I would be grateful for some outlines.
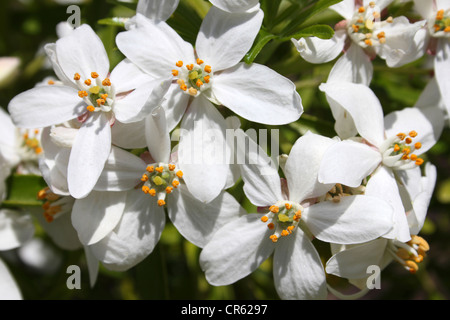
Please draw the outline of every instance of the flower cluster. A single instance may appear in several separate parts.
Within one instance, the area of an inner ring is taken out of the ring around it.
[[[109,270],[126,271],[140,263],[154,251],[169,220],[186,240],[201,249],[199,263],[209,285],[220,286],[232,284],[254,272],[270,256],[273,260],[273,278],[277,294],[282,299],[325,299],[329,293],[347,298],[327,283],[327,274],[345,278],[360,289],[359,297],[368,292],[368,267],[375,265],[382,269],[395,260],[414,274],[430,248],[426,240],[418,235],[424,223],[437,176],[436,167],[427,160],[425,153],[435,145],[445,127],[450,108],[449,56],[450,52],[450,3],[444,0],[414,1],[415,8],[424,19],[412,23],[406,16],[386,16],[385,11],[394,0],[337,0],[329,8],[344,19],[336,25],[330,40],[313,36],[288,39],[300,59],[313,64],[330,62],[340,56],[330,71],[327,81],[319,85],[334,119],[335,137],[309,131],[296,138],[289,153],[273,159],[242,126],[242,122],[270,126],[282,126],[298,121],[304,112],[300,89],[291,80],[263,63],[249,62],[244,58],[264,32],[265,7],[255,0],[211,0],[194,42],[188,42],[167,21],[180,5],[178,0],[139,0],[135,16],[124,20],[114,42],[125,58],[111,69],[108,50],[88,23],[69,30],[56,41],[45,45],[44,49],[55,75],[9,101],[8,112],[0,113],[1,128],[0,163],[0,197],[7,198],[5,180],[12,170],[41,175],[47,186],[37,193],[42,208],[39,220],[43,228],[58,245],[69,250],[82,248],[86,255],[91,284],[95,285],[100,263]],[[415,105],[386,114],[380,101],[370,86],[374,74],[373,59],[383,59],[389,68],[399,67],[417,60],[432,51],[434,75]],[[1,209],[0,250],[16,247],[33,236],[32,218],[9,209]],[[228,189],[238,185],[255,210],[249,213]],[[324,262],[315,245],[317,241],[328,244],[332,254]],[[0,277],[8,270],[0,263]],[[0,296],[9,290],[0,285]]]

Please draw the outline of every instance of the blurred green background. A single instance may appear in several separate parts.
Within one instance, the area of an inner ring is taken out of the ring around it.
[[[65,251],[58,248],[37,224],[36,236],[44,240],[55,252],[59,258],[55,270],[42,271],[31,267],[19,259],[15,251],[2,253],[21,289],[25,299],[278,299],[273,283],[271,260],[266,261],[256,272],[232,285],[224,287],[213,287],[207,283],[198,263],[200,250],[182,238],[169,222],[154,252],[139,265],[123,273],[109,271],[102,267],[95,286],[91,289],[83,251]],[[447,125],[439,141],[427,154],[426,159],[437,167],[438,179],[426,222],[421,234],[429,243],[431,248],[418,273],[413,275],[405,271],[400,265],[393,263],[381,273],[381,290],[373,290],[362,299],[446,299],[450,298],[450,173],[450,133]],[[66,10],[69,4],[46,0],[0,0],[0,57],[19,57],[21,62],[18,72],[10,77],[9,83],[0,88],[0,106],[6,108],[10,100],[17,94],[33,87],[47,76],[53,76],[53,72],[46,64],[42,48],[45,43],[57,41],[56,24],[70,17]],[[294,81],[303,100],[305,112],[297,123],[279,127],[268,126],[280,130],[281,153],[288,153],[295,140],[309,130],[331,137],[334,135],[332,115],[324,96],[318,89],[318,85],[326,80],[334,61],[321,65],[312,65],[301,59],[291,42],[273,39],[264,46],[255,61],[266,65]],[[374,77],[371,86],[383,105],[385,114],[395,110],[413,106],[432,74],[425,57],[402,68],[390,69],[378,57],[374,61]],[[80,4],[82,23],[89,23],[101,38],[109,55],[112,67],[123,59],[114,42],[116,34],[124,29],[119,25],[114,25],[107,19],[113,17],[130,17],[134,15],[133,4],[122,4],[117,1],[99,1],[91,0]],[[188,41],[194,42],[202,18],[210,6],[209,2],[202,0],[181,0],[180,6],[168,22]],[[80,266],[82,271],[82,290],[68,290],[66,286],[66,267],[74,264]],[[340,19],[335,13],[326,10],[305,22],[304,27],[318,23],[333,27]],[[415,19],[410,2],[400,2],[389,7],[390,15],[396,16],[403,14]],[[256,210],[245,198],[242,191],[242,181],[229,190],[250,212]],[[345,291],[347,287],[346,281],[333,277],[329,277],[330,284]],[[326,244],[315,241],[326,262],[330,250]],[[268,128],[262,125],[243,121],[243,128]],[[265,28],[270,31],[278,32],[269,22],[265,19]],[[262,9],[270,8],[270,0],[261,0]],[[305,0],[298,8],[315,2]],[[225,115],[232,114],[224,109]],[[289,3],[302,3],[294,0]]]

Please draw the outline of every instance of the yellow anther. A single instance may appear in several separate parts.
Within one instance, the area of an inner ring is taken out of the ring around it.
[[[164,171],[164,167],[160,166],[161,167],[156,167],[155,170],[160,173],[162,173]]]
[[[273,212],[274,213],[278,213],[279,211],[279,207],[274,205],[272,205],[271,207],[270,205],[269,211]]]
[[[377,35],[377,37],[378,39],[385,38],[385,32],[381,31],[383,32],[379,32]]]
[[[171,182],[173,183],[172,184],[174,188],[177,188],[180,183],[178,182],[180,181],[175,180]]]
[[[399,133],[398,132],[397,137],[401,140],[405,139],[406,135],[407,134],[401,133]]]
[[[295,227],[293,226],[289,226],[288,228],[287,226],[287,230],[289,233],[293,233],[291,232],[293,231]]]
[[[198,87],[200,87],[204,84],[203,83],[199,78],[196,83],[197,88]]]
[[[425,239],[421,237],[416,235],[412,235],[411,238],[410,243],[418,245],[420,249],[424,250],[425,251],[429,251],[430,248],[428,243]]]
[[[178,76],[179,73],[178,70],[174,70],[176,69],[172,70],[172,75],[174,76]]]
[[[105,78],[102,82],[102,85],[105,86],[111,86],[111,82],[109,78]]]
[[[270,229],[273,230],[275,228],[274,223],[270,223],[266,226]]]
[[[394,152],[398,152],[400,149],[399,145],[397,144],[395,144],[394,147]]]
[[[444,29],[444,33],[445,32],[449,33],[450,31],[450,26],[446,26]]]
[[[192,96],[196,96],[198,92],[197,89],[196,89],[192,87],[190,87],[188,91],[188,93]]]
[[[182,67],[183,65],[183,61],[179,61],[177,62],[176,63],[177,68],[178,67]]]
[[[154,171],[154,166],[147,166],[146,169],[146,171],[150,172],[150,173]]]
[[[196,61],[198,65],[200,65],[204,63],[204,61],[198,58]]]
[[[403,160],[408,160],[409,159],[409,155],[408,154],[404,154],[401,158]]]
[[[148,181],[149,178],[148,177],[146,174],[143,174],[141,178],[141,181],[145,181],[143,182]]]
[[[410,131],[409,134],[409,136],[413,138],[417,136],[417,132],[413,130],[414,131]]]
[[[158,206],[164,206],[166,204],[164,200],[160,199],[157,201]]]
[[[168,186],[168,188],[167,186],[165,190],[167,194],[171,193],[173,191],[173,187]]]
[[[413,258],[416,263],[419,263],[423,261],[424,257],[421,255],[417,255],[419,256],[414,256]]]
[[[365,12],[365,8],[363,7],[359,7],[358,12],[361,13]]]
[[[147,185],[143,185],[145,186],[142,186],[142,191],[147,194],[149,193],[150,189]]]
[[[102,99],[100,98],[96,100],[96,102],[98,106],[103,105],[104,105],[106,101],[104,100],[106,99]]]
[[[375,19],[376,19],[380,18],[380,13],[378,12],[373,12],[372,14]]]
[[[86,91],[82,90],[80,91],[78,91],[78,96],[81,98],[88,96],[88,93]]]
[[[211,66],[207,65],[204,67],[204,71],[208,73],[211,73],[212,69]]]
[[[379,41],[379,43],[384,44],[386,42],[386,38],[380,38]]]
[[[38,134],[39,133],[39,129],[35,129],[34,132],[34,134]]]
[[[413,274],[415,274],[418,270],[419,269],[417,264],[413,261],[411,260],[407,260],[406,262],[405,260],[405,265],[409,268],[409,272]]]
[[[271,235],[269,238],[275,243],[278,241],[278,237],[275,235]]]
[[[406,144],[410,144],[412,141],[413,140],[409,137],[407,137],[406,139],[405,137],[405,142]]]
[[[178,178],[182,178],[183,176],[183,172],[180,170],[179,169],[176,173],[176,174]]]
[[[282,230],[281,235],[282,236],[288,236],[289,234],[290,233],[286,230]]]
[[[44,210],[48,210],[51,204],[49,201],[46,201],[42,206],[42,207]]]
[[[98,86],[94,86],[89,88],[89,92],[93,94],[98,94],[100,91],[100,87]]]
[[[268,217],[266,216],[262,216],[261,219],[261,221],[265,223],[266,222],[268,221]]]
[[[354,24],[352,24],[352,26],[353,32],[357,33],[359,30],[359,26],[358,26]]]
[[[172,171],[177,167],[173,164],[169,164],[168,167],[170,171]]]
[[[411,154],[410,158],[412,161],[416,161],[418,159],[417,155],[413,154]]]
[[[391,23],[393,22],[393,18],[394,17],[390,16],[386,19],[386,22]]]
[[[52,80],[48,80],[47,84],[49,85],[53,85],[56,83]]]
[[[366,45],[371,46],[372,46],[372,41],[369,39],[367,39],[364,41]]]
[[[293,220],[298,222],[301,218],[301,210],[298,210],[295,214],[293,218]]]
[[[41,154],[43,151],[43,149],[39,147],[36,147],[34,150],[36,154]]]
[[[415,162],[415,164],[419,166],[423,164],[424,160],[420,158],[418,158]]]
[[[95,79],[95,78],[99,78],[97,77],[99,76],[98,73],[94,72],[91,72],[91,77]]]
[[[407,155],[411,152],[410,148],[404,148],[402,151],[403,154]]]
[[[49,189],[47,186],[46,188],[42,189],[39,192],[38,190],[37,198],[40,200],[44,200],[46,198],[46,194]]]
[[[444,9],[440,9],[439,11],[438,9],[436,16],[436,20],[442,20],[444,17]]]
[[[208,75],[204,77],[204,81],[205,83],[209,83],[210,79],[210,76]]]
[[[187,87],[184,83],[183,85],[180,85],[180,89],[184,91],[188,90],[187,89]]]
[[[152,196],[155,196],[156,194],[156,190],[152,188],[152,189],[149,190],[148,193],[149,194]]]
[[[435,24],[433,27],[435,32],[441,31],[440,30],[441,27],[439,25]]]
[[[370,7],[373,8],[374,8],[376,4],[375,3],[374,1],[371,1],[369,4]]]
[[[95,107],[91,105],[89,105],[85,108],[90,112],[94,112],[95,111]]]
[[[285,207],[288,211],[289,210],[292,208],[292,204],[288,203],[285,203]]]
[[[193,64],[188,64],[190,65],[186,65],[186,68],[190,71],[192,71],[194,66]]]
[[[80,74],[76,73],[74,75],[74,80],[80,80],[81,77]]]
[[[100,95],[101,98],[105,100],[106,100],[108,96],[109,95],[105,93],[105,94]]]
[[[87,85],[90,86],[91,84],[91,80],[89,79],[87,79],[83,82]]]

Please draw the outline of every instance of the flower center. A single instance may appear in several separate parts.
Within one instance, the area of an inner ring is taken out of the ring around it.
[[[157,196],[158,200],[158,206],[165,206],[165,199],[166,195],[172,192],[174,188],[177,188],[180,183],[180,180],[183,176],[183,172],[177,169],[176,165],[172,164],[158,163],[160,164],[155,163],[147,166],[146,171],[143,175],[141,179],[144,183],[142,187],[143,192],[152,196]]]
[[[419,268],[418,264],[423,261],[424,257],[426,256],[426,252],[430,249],[429,245],[426,240],[419,236],[413,235],[412,234],[410,242],[403,243],[396,240],[390,240],[388,246],[388,250],[394,258],[398,262],[403,265],[406,270],[413,274],[417,272]]]
[[[37,129],[33,130],[33,131],[26,129],[22,136],[23,140],[22,149],[23,149],[25,154],[30,155],[30,158],[34,158],[35,156],[40,154],[42,153],[42,149],[40,143],[38,139],[39,130]]]
[[[279,201],[274,205],[270,206],[268,213],[262,217],[261,216],[261,221],[265,223],[268,222],[268,228],[274,230],[274,234],[271,235],[270,238],[273,242],[277,242],[280,237],[289,236],[287,235],[291,234],[300,221],[301,215],[303,208],[300,204],[294,202],[286,201]]]
[[[417,142],[413,143],[413,139],[417,136],[417,131],[411,131],[408,135],[404,133],[400,133],[384,141],[383,145],[380,147],[380,151],[383,157],[383,164],[390,167],[402,170],[412,168],[419,165],[423,164],[424,160],[413,153],[416,150],[421,148],[421,143]]]
[[[74,78],[80,90],[78,92],[78,96],[84,100],[87,105],[86,109],[90,112],[97,112],[101,111],[106,112],[110,112],[114,101],[114,91],[110,79],[106,77],[102,82],[99,78],[99,75],[95,72],[91,72],[91,78],[85,79],[83,82],[79,73],[75,73]]]
[[[50,223],[55,219],[68,212],[71,212],[75,199],[71,197],[65,196],[60,196],[52,192],[48,186],[38,192],[37,197],[40,200],[45,200],[42,206],[44,210],[43,214],[46,221]]]
[[[450,37],[450,9],[446,10],[442,9],[437,11],[435,19],[429,23],[430,32],[432,36],[439,37]]]
[[[386,43],[386,37],[385,32],[378,30],[388,23],[392,23],[394,18],[390,17],[384,21],[380,21],[380,11],[375,2],[371,2],[366,6],[361,6],[354,14],[349,24],[348,33],[353,40],[359,45],[364,48],[380,45]]]
[[[342,197],[354,195],[359,195],[364,194],[365,190],[365,181],[362,182],[364,183],[360,185],[361,186],[355,188],[346,186],[339,183],[332,187],[323,197],[318,199],[319,203],[321,201],[332,201],[335,203],[339,203]]]
[[[212,71],[211,66],[205,64],[203,60],[197,58],[196,63],[189,64],[185,64],[181,61],[176,62],[176,69],[172,69],[172,75],[177,79],[176,81],[182,91],[190,95],[195,97],[199,95],[203,91],[209,88],[211,83],[213,74]]]

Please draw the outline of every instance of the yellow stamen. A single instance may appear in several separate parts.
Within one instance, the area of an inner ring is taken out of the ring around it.
[[[148,176],[145,174],[144,173],[141,179],[141,181],[145,181],[143,182],[148,181],[149,177],[148,179]]]
[[[450,26],[446,26],[444,29],[444,33],[445,32],[449,33],[450,31]]]
[[[286,230],[282,230],[281,235],[281,236],[285,236],[289,235],[289,232]]]
[[[198,58],[196,61],[198,65],[200,65],[204,63],[204,61]]]
[[[103,105],[105,104],[105,100],[103,99],[97,99],[96,101],[98,105],[98,106]]]
[[[275,243],[278,241],[278,237],[275,235],[271,235],[269,238]]]
[[[417,136],[417,132],[413,130],[414,131],[410,131],[409,134],[409,136],[413,138]]]
[[[440,9],[437,13],[436,16],[436,20],[442,20],[444,17],[444,9]]]
[[[415,164],[419,166],[423,164],[424,160],[420,158],[418,158],[415,162]]]
[[[160,201],[159,199],[157,203],[158,205],[159,206],[164,206],[166,204],[164,200],[160,199]]]
[[[164,169],[161,165],[160,167],[156,167],[155,170],[160,173],[161,173],[165,170]]]
[[[291,233],[293,232],[291,231],[293,231],[295,227],[293,226],[288,226],[287,229],[288,232]]]
[[[261,221],[265,223],[266,222],[268,221],[268,217],[266,216],[262,216],[261,219]]]
[[[172,75],[174,76],[178,76],[178,70],[174,70],[176,69],[172,70]]]
[[[108,95],[109,94],[104,93],[106,94],[102,94],[100,97],[105,100],[107,99]]]
[[[144,185],[143,187],[142,185],[142,191],[147,194],[149,193],[150,189],[148,186]]]
[[[178,61],[176,64],[177,67],[182,67],[183,65],[183,61]]]
[[[292,204],[288,203],[285,203],[285,206],[287,210],[290,210],[292,208]]]
[[[359,7],[358,12],[361,13],[365,12],[365,8],[363,7]]]
[[[400,149],[399,145],[397,144],[395,144],[394,147],[394,152],[398,152]]]
[[[109,78],[105,78],[102,82],[102,85],[105,86],[111,86],[111,82]]]
[[[192,87],[190,87],[188,91],[191,96],[196,96],[198,91],[196,91],[198,90]]]
[[[154,170],[154,166],[147,166],[146,171],[151,172],[155,171]]]
[[[150,189],[148,192],[148,194],[152,195],[150,196],[155,196],[156,194],[156,190],[154,189]]]
[[[53,85],[56,83],[52,80],[48,80],[47,84],[48,82],[48,85]]]
[[[99,78],[97,77],[99,76],[98,73],[94,72],[91,72],[91,77],[95,79],[95,78]]]
[[[83,82],[87,85],[90,86],[91,84],[91,80],[89,79],[87,79]]]
[[[179,169],[176,173],[176,174],[178,178],[182,178],[183,176],[183,172],[180,170]]]
[[[168,167],[170,171],[173,171],[174,170],[176,166],[173,164],[169,164]]]
[[[412,141],[413,140],[409,137],[408,136],[405,140],[406,145],[407,144],[410,144]]]
[[[80,80],[81,76],[79,75],[81,74],[75,73],[74,78],[74,80]]]
[[[90,112],[94,112],[95,111],[95,107],[91,105],[89,105],[85,108]]]
[[[369,39],[367,39],[364,41],[366,45],[371,46],[372,46],[372,41]]]
[[[177,188],[180,183],[178,182],[180,181],[174,180],[172,183],[172,186],[173,184],[174,188]]]
[[[381,31],[383,32],[379,32],[377,35],[377,38],[380,39],[381,38],[385,38],[385,32]]]
[[[203,83],[199,78],[196,83],[197,88],[198,87],[200,87],[204,84]]]
[[[211,66],[207,65],[204,67],[204,71],[208,73],[211,73],[212,69],[211,70]]]
[[[78,91],[78,96],[81,98],[88,96],[88,93],[86,91],[82,90],[80,91]]]
[[[274,205],[272,205],[271,207],[270,205],[269,211],[273,212],[274,213],[278,213],[279,211],[279,207]]]
[[[41,154],[43,151],[43,149],[39,147],[36,147],[34,150],[36,154]]]
[[[411,154],[410,158],[412,161],[416,161],[418,159],[417,155],[413,154]]]
[[[359,31],[359,26],[358,26],[354,24],[352,24],[353,31],[356,33]]]
[[[204,79],[205,83],[209,83],[210,79],[210,76],[208,75],[204,77]]]
[[[190,71],[192,71],[194,66],[193,64],[189,64],[191,65],[186,65],[186,68]]]
[[[390,16],[386,19],[386,22],[391,23],[393,22],[393,18],[394,17]]]
[[[275,226],[274,227],[274,223],[270,223],[266,226],[270,229],[273,230]]]
[[[47,187],[43,189],[42,188],[39,192],[38,190],[37,198],[40,200],[44,200],[45,199],[47,190],[49,190],[49,188]]]
[[[168,186],[168,188],[167,186],[165,190],[167,194],[171,193],[173,191],[173,187]]]
[[[410,273],[415,274],[418,270],[419,269],[417,264],[413,261],[411,260],[407,260],[406,262],[405,260],[405,264],[409,269]]]
[[[397,137],[401,140],[405,139],[406,135],[407,134],[401,133],[399,133],[398,132]]]

